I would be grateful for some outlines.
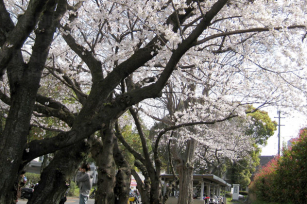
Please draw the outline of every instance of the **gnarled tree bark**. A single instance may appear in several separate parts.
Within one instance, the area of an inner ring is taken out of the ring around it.
[[[187,141],[187,149],[186,147],[185,157],[181,159],[181,163],[177,165],[177,169],[179,174],[179,193],[178,204],[191,204],[193,200],[193,164],[194,154],[197,142],[193,139],[191,139]]]
[[[70,180],[74,180],[74,178],[76,171],[80,165],[81,162],[85,159],[89,152],[90,148],[89,143],[82,141],[74,145],[56,152],[54,158],[50,163],[43,171],[41,175],[41,179],[38,185],[35,189],[33,197],[29,200],[28,204],[53,204],[58,203],[63,196],[67,189],[66,183],[69,183]]]

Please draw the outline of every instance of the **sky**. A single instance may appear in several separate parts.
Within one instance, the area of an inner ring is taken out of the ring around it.
[[[292,115],[283,114],[282,108],[281,111],[281,118],[280,123],[282,126],[280,127],[281,145],[281,149],[283,143],[287,143],[287,141],[298,136],[299,130],[304,127],[307,127],[307,116],[304,116],[304,115],[294,111],[293,110]],[[266,146],[262,148],[261,156],[277,155],[278,151],[278,129],[277,129],[274,135],[269,138]],[[272,108],[268,108],[263,110],[267,111],[271,119],[276,121],[278,124],[278,116],[277,109]]]

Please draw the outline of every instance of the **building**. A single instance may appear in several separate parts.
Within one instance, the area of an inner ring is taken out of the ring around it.
[[[27,172],[31,173],[40,174],[41,172],[41,167],[42,163],[43,162],[39,161],[39,159],[35,159],[33,160],[28,164],[26,165],[25,170]]]

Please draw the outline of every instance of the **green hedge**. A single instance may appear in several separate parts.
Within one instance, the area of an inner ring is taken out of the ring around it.
[[[247,191],[239,191],[239,194],[244,195],[244,196],[249,194],[248,193]]]
[[[27,184],[25,185],[29,185],[38,183],[40,180],[40,174],[30,173],[27,172],[25,175],[27,178]],[[72,181],[70,184],[69,190],[68,192],[68,196],[79,196],[79,190],[75,182]]]
[[[232,198],[232,196],[231,192],[226,192],[225,197],[230,198]]]
[[[68,196],[78,196],[79,194],[79,190],[75,182],[71,181],[70,184],[69,191],[68,192]]]
[[[25,175],[27,178],[27,184],[25,185],[35,184],[39,182],[40,178],[40,174],[30,173],[26,172],[28,173],[25,173]]]

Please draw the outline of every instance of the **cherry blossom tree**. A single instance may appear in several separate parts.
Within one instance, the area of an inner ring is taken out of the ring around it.
[[[191,94],[202,98],[202,105],[190,107],[189,114],[177,114],[178,125],[188,120],[199,121],[205,118],[207,122],[223,120],[228,117],[245,116],[244,105],[249,104],[287,106],[304,111],[305,103],[305,49],[306,2],[254,0],[235,1],[231,0],[185,0],[162,1],[88,0],[83,1],[63,0],[0,0],[0,7],[0,90],[1,106],[9,112],[4,112],[4,124],[0,133],[0,171],[4,178],[0,180],[0,203],[13,203],[18,174],[23,167],[34,158],[50,153],[55,153],[54,158],[42,173],[40,183],[34,196],[29,203],[53,203],[58,201],[65,191],[67,179],[71,178],[78,166],[90,150],[90,138],[97,131],[104,130],[103,141],[108,142],[108,148],[104,149],[105,158],[103,176],[108,179],[109,164],[113,164],[114,143],[112,131],[116,120],[134,105],[159,98],[167,83],[174,81],[179,85],[185,84],[198,86],[186,93],[186,98]],[[53,137],[27,141],[29,130],[34,123],[42,129],[49,129],[43,117],[53,117],[59,125],[51,128],[59,134]],[[109,188],[99,203],[114,203],[113,189]],[[115,186],[115,179],[109,179],[108,186]],[[198,113],[197,120],[194,113]]]
[[[186,93],[196,88],[193,84],[176,90],[173,86],[167,85],[169,92],[165,93],[164,100],[161,101],[167,109],[168,115],[158,120],[163,124],[156,125],[151,133],[157,136],[154,140],[156,150],[154,153],[156,159],[159,154],[157,149],[164,151],[164,156],[168,155],[168,163],[171,168],[171,173],[175,174],[174,177],[178,174],[179,180],[179,196],[178,203],[191,203],[193,198],[193,173],[195,172],[194,165],[196,161],[199,167],[206,169],[214,162],[218,161],[219,165],[224,164],[223,159],[237,160],[241,159],[245,156],[253,149],[252,144],[252,138],[245,134],[249,123],[247,118],[240,123],[234,122],[233,118],[238,116],[234,114],[220,117],[217,110],[213,107],[209,110],[205,110],[207,114],[203,114],[203,108],[206,107],[206,101],[201,97],[193,96],[191,92],[187,97],[179,97],[181,94],[186,95]],[[217,120],[214,120],[208,116],[213,114]],[[209,94],[208,87],[204,87]],[[237,111],[242,108],[236,107]],[[168,148],[162,147],[167,145]],[[155,167],[158,168],[156,163]]]

